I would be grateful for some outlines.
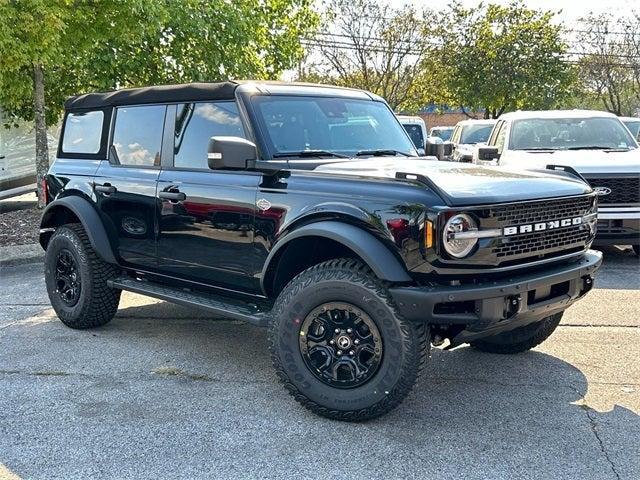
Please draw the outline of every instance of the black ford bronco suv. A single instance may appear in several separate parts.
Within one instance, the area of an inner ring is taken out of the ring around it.
[[[400,403],[409,392],[434,345],[453,347],[466,343],[485,352],[518,353],[540,344],[556,329],[564,310],[590,290],[602,254],[589,249],[595,234],[597,199],[590,187],[568,170],[547,170],[528,172],[428,160],[418,157],[413,144],[384,100],[365,91],[303,84],[226,82],[155,87],[82,95],[68,100],[57,157],[46,179],[48,205],[42,217],[40,241],[45,251],[46,286],[54,310],[65,325],[79,329],[103,326],[115,315],[122,290],[205,309],[219,315],[268,327],[273,362],[279,378],[298,402],[320,415],[343,420],[362,420],[382,415]]]

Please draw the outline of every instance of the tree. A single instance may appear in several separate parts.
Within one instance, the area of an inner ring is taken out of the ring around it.
[[[423,70],[439,70],[443,102],[469,108],[474,111],[483,110],[485,118],[496,118],[505,111],[525,108],[536,109],[551,108],[569,94],[574,80],[574,71],[563,58],[568,49],[562,38],[561,27],[552,23],[554,12],[528,9],[522,1],[515,1],[507,6],[490,4],[467,10],[455,1],[441,13],[435,27],[425,32],[425,38],[437,46],[423,64]]]
[[[585,29],[581,34],[580,42],[577,42],[581,55],[579,65],[582,95],[586,97],[595,96],[599,104],[609,111],[618,115],[633,115],[640,109],[640,14],[636,13],[626,17],[616,18],[608,12],[597,15],[590,15],[582,19]]]
[[[36,164],[39,198],[42,206],[41,180],[49,167],[45,125],[54,123],[59,117],[64,97],[81,92],[150,84],[247,77],[262,79],[276,78],[283,70],[292,67],[302,54],[300,38],[314,29],[317,23],[317,16],[310,7],[311,0],[240,0],[228,1],[183,0],[179,2],[160,0],[99,0],[92,2],[77,0],[0,0],[0,104],[13,116],[34,121],[36,140]]]
[[[420,60],[426,52],[425,44],[421,40],[422,20],[416,10],[411,7],[398,10],[374,0],[333,0],[326,15],[324,28],[328,33],[316,36],[309,44],[318,48],[322,62],[298,76],[305,81],[319,81],[368,90],[385,98],[393,109],[414,109],[416,104],[421,102],[422,95],[417,89]]]

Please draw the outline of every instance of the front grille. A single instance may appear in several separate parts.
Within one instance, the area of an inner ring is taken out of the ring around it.
[[[506,257],[515,255],[532,254],[562,247],[562,249],[573,249],[577,247],[584,246],[589,236],[589,232],[585,230],[576,230],[574,226],[550,231],[545,234],[533,233],[516,236],[512,240],[505,244],[492,250],[497,257]]]
[[[588,196],[568,199],[559,199],[537,202],[532,202],[506,205],[492,208],[490,212],[490,216],[495,218],[504,227],[516,225],[533,223],[551,220],[556,220],[581,216],[589,212],[593,206],[593,197]]]
[[[610,189],[612,191],[607,195],[603,195],[599,197],[599,204],[603,205],[610,204],[635,204],[640,203],[640,176],[630,176],[626,177],[620,177],[604,178],[588,177],[587,179],[592,188],[603,187]]]
[[[530,257],[543,258],[583,250],[592,239],[594,234],[590,224],[581,224],[563,227],[504,236],[494,240],[487,248],[494,262],[499,264],[518,262]],[[486,214],[484,224],[499,228],[512,227],[547,222],[552,222],[584,216],[594,212],[596,208],[595,195],[584,196],[520,203],[490,207]]]

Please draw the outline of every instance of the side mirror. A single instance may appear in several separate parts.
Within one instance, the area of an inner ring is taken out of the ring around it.
[[[478,159],[480,160],[487,161],[496,160],[500,158],[500,154],[497,147],[484,146],[480,146],[478,149]]]
[[[208,147],[208,165],[210,169],[239,169],[243,170],[253,166],[257,159],[257,150],[255,144],[241,137],[225,136],[217,136],[210,139]]]
[[[454,148],[454,144],[451,142],[447,142],[449,141],[443,143],[444,150],[444,156],[447,157],[452,155]]]
[[[425,144],[425,155],[435,157],[441,160],[443,144],[442,140],[438,137],[427,137]]]

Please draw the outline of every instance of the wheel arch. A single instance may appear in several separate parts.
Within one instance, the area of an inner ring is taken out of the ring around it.
[[[369,266],[376,276],[382,280],[397,283],[411,282],[412,280],[402,262],[393,251],[371,233],[360,227],[348,223],[324,220],[302,226],[288,233],[277,242],[270,252],[263,267],[261,278],[261,287],[266,296],[273,296],[292,278],[303,270],[319,262],[333,258],[346,257],[356,258]],[[322,247],[320,253],[315,250],[318,246]],[[284,254],[291,251],[290,257]]]
[[[48,205],[43,213],[40,225],[39,243],[45,251],[52,234],[52,229],[70,223],[81,223],[94,250],[101,259],[108,263],[118,264],[105,227],[98,213],[89,201],[77,196],[70,196],[57,199]]]

